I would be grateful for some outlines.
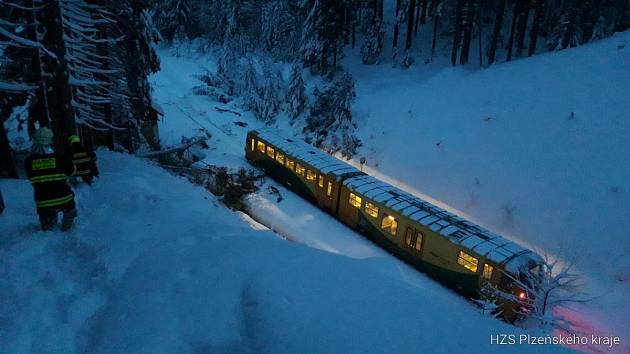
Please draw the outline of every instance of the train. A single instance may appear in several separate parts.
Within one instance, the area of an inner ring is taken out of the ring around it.
[[[523,285],[532,273],[540,272],[544,264],[543,259],[536,253],[509,240],[411,194],[371,176],[299,139],[284,136],[277,128],[265,128],[249,131],[246,138],[245,156],[249,163],[262,169],[267,175],[353,229],[357,231],[390,253],[450,288],[471,299],[483,299],[489,297],[487,289],[495,289],[505,295],[496,300],[502,316],[505,320],[512,322],[521,317],[532,296]]]

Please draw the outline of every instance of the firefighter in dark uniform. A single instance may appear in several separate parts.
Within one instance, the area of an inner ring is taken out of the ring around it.
[[[96,163],[96,156],[94,152],[83,145],[80,139],[76,134],[69,137],[68,141],[70,145],[70,151],[72,155],[72,159],[75,166],[76,167],[75,178],[81,177],[86,184],[91,185],[94,178],[99,176],[98,169]]]
[[[25,170],[34,190],[34,197],[42,229],[47,232],[56,226],[58,213],[64,213],[60,230],[65,231],[71,228],[74,220],[77,215],[75,205],[74,194],[69,185],[67,179],[76,171],[71,159],[55,153],[52,146],[54,133],[48,128],[42,127],[34,134],[32,152],[25,161]]]

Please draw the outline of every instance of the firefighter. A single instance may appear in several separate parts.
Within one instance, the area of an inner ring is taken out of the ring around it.
[[[98,169],[96,163],[96,156],[94,152],[83,145],[80,139],[77,135],[73,135],[68,138],[68,142],[70,146],[70,151],[72,154],[72,159],[76,169],[75,178],[81,177],[86,184],[91,185],[94,178],[99,176]]]
[[[25,161],[25,169],[27,176],[31,182],[34,190],[34,197],[41,226],[44,231],[50,231],[56,226],[58,213],[63,213],[61,231],[67,231],[72,227],[74,220],[77,215],[74,198],[74,194],[68,183],[68,179],[75,171],[75,167],[71,159],[55,153],[52,146],[54,134],[49,128],[43,127],[36,131],[33,137],[33,144],[32,151]]]

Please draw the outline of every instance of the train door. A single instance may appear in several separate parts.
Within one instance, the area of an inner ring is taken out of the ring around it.
[[[364,203],[363,197],[360,195],[350,190],[342,183],[338,183],[339,190],[338,197],[338,210],[337,214],[339,218],[345,223],[351,227],[356,229],[358,222],[360,210]]]
[[[321,208],[330,213],[334,215],[335,199],[334,191],[335,181],[335,177],[332,175],[325,175],[320,173],[317,175],[317,179],[315,185],[318,202]]]

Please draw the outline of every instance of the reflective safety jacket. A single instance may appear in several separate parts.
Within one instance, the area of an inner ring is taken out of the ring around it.
[[[34,197],[38,211],[49,208],[70,207],[74,207],[74,194],[67,182],[67,177],[72,175],[76,171],[71,159],[54,154],[31,154],[25,161],[25,171],[34,188]]]
[[[99,176],[98,170],[96,164],[96,156],[94,152],[90,150],[85,147],[79,142],[75,142],[70,145],[70,151],[72,155],[72,159],[76,169],[75,176]]]

